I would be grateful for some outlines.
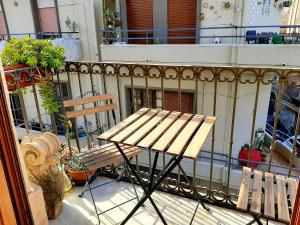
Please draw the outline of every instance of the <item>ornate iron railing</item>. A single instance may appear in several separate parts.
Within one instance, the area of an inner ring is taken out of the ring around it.
[[[242,173],[238,162],[243,162],[250,166],[253,161],[250,153],[247,160],[238,160],[236,152],[240,137],[244,137],[251,144],[255,144],[258,123],[262,124],[262,119],[265,127],[270,94],[272,85],[278,85],[279,89],[276,94],[273,126],[270,144],[264,147],[268,150],[266,162],[257,162],[259,169],[277,173],[282,173],[288,176],[298,176],[300,169],[294,167],[294,162],[297,158],[297,136],[300,124],[300,116],[299,109],[296,113],[297,117],[295,121],[292,151],[288,160],[288,165],[279,165],[274,163],[274,158],[279,121],[282,103],[286,88],[300,88],[300,68],[276,67],[222,66],[192,66],[141,64],[97,62],[66,62],[65,67],[59,71],[53,71],[53,80],[57,85],[57,98],[60,103],[67,98],[73,98],[106,93],[115,93],[120,110],[116,116],[118,122],[141,107],[158,107],[166,110],[166,96],[167,92],[173,92],[173,98],[176,94],[176,110],[181,111],[190,109],[185,105],[183,93],[188,93],[193,96],[193,102],[192,113],[207,114],[219,117],[211,133],[211,138],[199,158],[184,165],[188,167],[189,175],[201,196],[210,202],[228,207],[234,207],[237,196],[237,192],[233,183],[239,183],[237,176]],[[99,113],[87,118],[73,121],[74,127],[74,143],[78,148],[82,148],[82,141],[89,147],[95,139],[95,135],[112,126],[112,116],[106,113]],[[162,186],[161,190],[193,198],[192,189],[188,184],[184,182],[184,178],[180,172],[175,171],[172,177],[167,178]],[[136,166],[147,183],[151,166],[151,154],[145,153],[142,157],[136,158]],[[40,122],[42,131],[45,119],[41,109],[37,92],[34,84],[32,90],[38,116],[36,122]],[[23,98],[23,92],[17,91],[22,103],[21,107],[26,125],[28,123],[27,108]],[[243,107],[251,107],[250,115],[245,115],[243,121]],[[240,136],[242,127],[250,127],[249,132]],[[164,154],[160,164],[164,165],[168,159]],[[15,82],[19,82],[17,77],[20,71],[15,70]],[[83,138],[79,138],[82,129],[87,135]],[[207,177],[202,174],[207,168]],[[222,177],[221,182],[218,175]],[[152,93],[156,93],[156,98]],[[244,96],[248,96],[245,101]]]

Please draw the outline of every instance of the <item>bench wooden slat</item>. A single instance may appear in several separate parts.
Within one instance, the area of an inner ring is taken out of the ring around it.
[[[66,112],[66,116],[68,119],[73,118],[75,118],[81,116],[92,114],[96,113],[101,112],[112,110],[117,108],[117,104],[110,104],[108,105],[99,106],[97,107],[84,109],[80,110],[72,111],[68,111]]]
[[[153,130],[141,141],[138,144],[138,146],[146,148],[148,148],[163,134],[178,117],[181,114],[178,112],[171,112],[173,113],[169,114],[167,118],[166,118]]]
[[[237,204],[237,208],[242,211],[247,211],[249,195],[250,182],[251,174],[251,168],[247,167],[244,167],[243,170],[242,178],[240,187],[239,196]]]
[[[119,123],[115,126],[105,132],[99,136],[98,137],[98,138],[103,140],[107,140],[119,132],[124,129],[132,123],[134,122],[147,112],[150,110],[147,108],[142,108],[130,116],[126,118],[126,119]]]
[[[185,147],[192,136],[193,134],[200,125],[203,120],[204,116],[202,115],[195,115],[184,128],[180,133],[178,136],[171,145],[167,151],[168,154],[177,155],[181,154],[185,149]]]
[[[170,112],[168,111],[162,110],[164,111],[161,111],[154,117],[143,126],[140,128],[125,140],[123,143],[130,145],[134,145],[143,138],[146,134],[150,133],[152,129],[164,119]]]
[[[157,114],[159,110],[155,109],[153,109],[149,111],[141,117],[138,120],[131,124],[123,130],[109,140],[116,142],[121,142],[132,134],[146,123],[153,117]]]
[[[217,117],[206,117],[200,128],[199,128],[197,132],[188,146],[187,149],[184,153],[184,157],[193,159],[197,159],[197,158],[204,143],[209,133],[215,122],[216,118]]]
[[[291,205],[292,209],[293,209],[295,201],[297,190],[297,181],[295,179],[291,178],[287,178],[288,186],[288,190],[289,198],[291,202]]]
[[[100,149],[99,147],[99,151],[94,151],[87,155],[77,157],[84,163],[88,163],[95,160],[99,158],[104,158],[108,155],[114,153],[118,153],[118,150],[115,145],[114,146],[110,146],[103,149],[104,148]],[[128,150],[126,149],[132,148],[132,146],[128,146],[120,145],[120,147],[124,150]]]
[[[153,145],[152,150],[159,151],[165,151],[165,150],[170,143],[172,143],[172,142],[175,137],[188,122],[189,120],[192,116],[192,114],[189,114],[185,113],[171,125],[167,131],[159,138],[157,142]]]
[[[111,159],[112,160],[118,158],[116,157],[120,157],[123,158],[121,154],[117,148],[110,150],[105,154],[102,154],[100,158],[96,157],[94,159],[90,159],[89,161],[82,163],[87,167],[88,167],[99,164],[99,163],[103,163],[106,161]],[[140,148],[129,146],[124,146],[122,149],[126,156],[130,153],[134,152],[138,153],[141,151]]]
[[[261,207],[262,189],[262,172],[258,170],[255,170],[254,173],[254,179],[252,187],[252,194],[251,203],[250,212],[254,214],[261,214]]]
[[[104,94],[106,95],[101,95],[89,97],[83,98],[78,98],[64,101],[63,104],[64,108],[74,106],[87,104],[92,103],[103,101],[115,99],[116,97],[112,94]]]
[[[269,173],[265,173],[265,177],[264,188],[265,192],[264,209],[264,216],[271,219],[275,219],[275,215],[274,194],[273,176],[273,174]]]
[[[279,221],[285,222],[288,223],[290,222],[290,218],[289,214],[286,189],[286,184],[284,176],[278,175],[276,175],[277,197],[278,213],[278,217]],[[267,205],[266,207],[268,207]]]
[[[88,169],[91,170],[92,170],[105,167],[112,165],[118,165],[124,162],[124,158],[120,155],[119,155],[112,158],[107,159],[104,161],[99,162],[95,164],[88,166]],[[139,154],[141,150],[140,149],[138,150],[132,150],[126,153],[126,156],[129,158],[133,157]]]

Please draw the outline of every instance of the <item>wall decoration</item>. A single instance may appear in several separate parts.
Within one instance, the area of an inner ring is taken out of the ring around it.
[[[260,11],[260,6],[258,5],[258,1],[256,0],[250,0],[250,5],[249,9],[250,7],[249,14],[247,20],[248,25],[250,25],[250,26],[255,24],[256,19],[256,15],[258,15]]]
[[[202,7],[203,5],[203,8],[208,8],[209,4],[208,6],[208,3],[203,3]]]
[[[205,16],[204,13],[200,13],[200,21],[204,20]]]
[[[214,6],[212,5],[208,8],[211,10],[215,9],[214,8]]]
[[[229,9],[231,7],[231,3],[228,1],[226,2],[224,2],[224,7],[225,9]]]
[[[271,0],[263,0],[263,4],[262,13],[263,16],[268,16],[270,13]]]

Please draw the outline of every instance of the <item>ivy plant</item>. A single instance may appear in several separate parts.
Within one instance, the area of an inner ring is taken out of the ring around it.
[[[59,112],[59,106],[56,99],[53,82],[47,80],[39,84],[39,91],[42,101],[42,105],[48,115]]]

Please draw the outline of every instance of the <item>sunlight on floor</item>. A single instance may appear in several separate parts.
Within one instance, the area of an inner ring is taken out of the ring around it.
[[[56,219],[50,221],[50,225],[88,225],[97,224],[97,219],[89,192],[86,192],[83,198],[79,198],[78,195],[83,187],[77,187],[65,196],[63,209],[61,215]],[[161,211],[169,225],[182,225],[189,224],[195,209],[197,202],[192,200],[156,191],[152,196],[158,207]],[[211,205],[207,206],[212,210],[208,212],[199,207],[193,223],[195,225],[244,225],[253,218],[248,214]],[[135,197],[132,185],[123,181],[118,183],[112,183],[94,190],[93,191],[98,210],[103,211],[132,198]],[[127,224],[132,225],[160,225],[162,223],[150,203],[146,202],[145,206],[140,208],[135,215],[131,218]],[[136,199],[100,216],[101,225],[111,225],[120,224],[136,204]],[[108,181],[108,178],[101,177],[94,181],[92,185],[97,185]],[[139,196],[142,196],[143,193],[141,188],[137,186]],[[269,225],[282,224],[277,222],[269,221]],[[267,222],[263,221],[264,225]]]

